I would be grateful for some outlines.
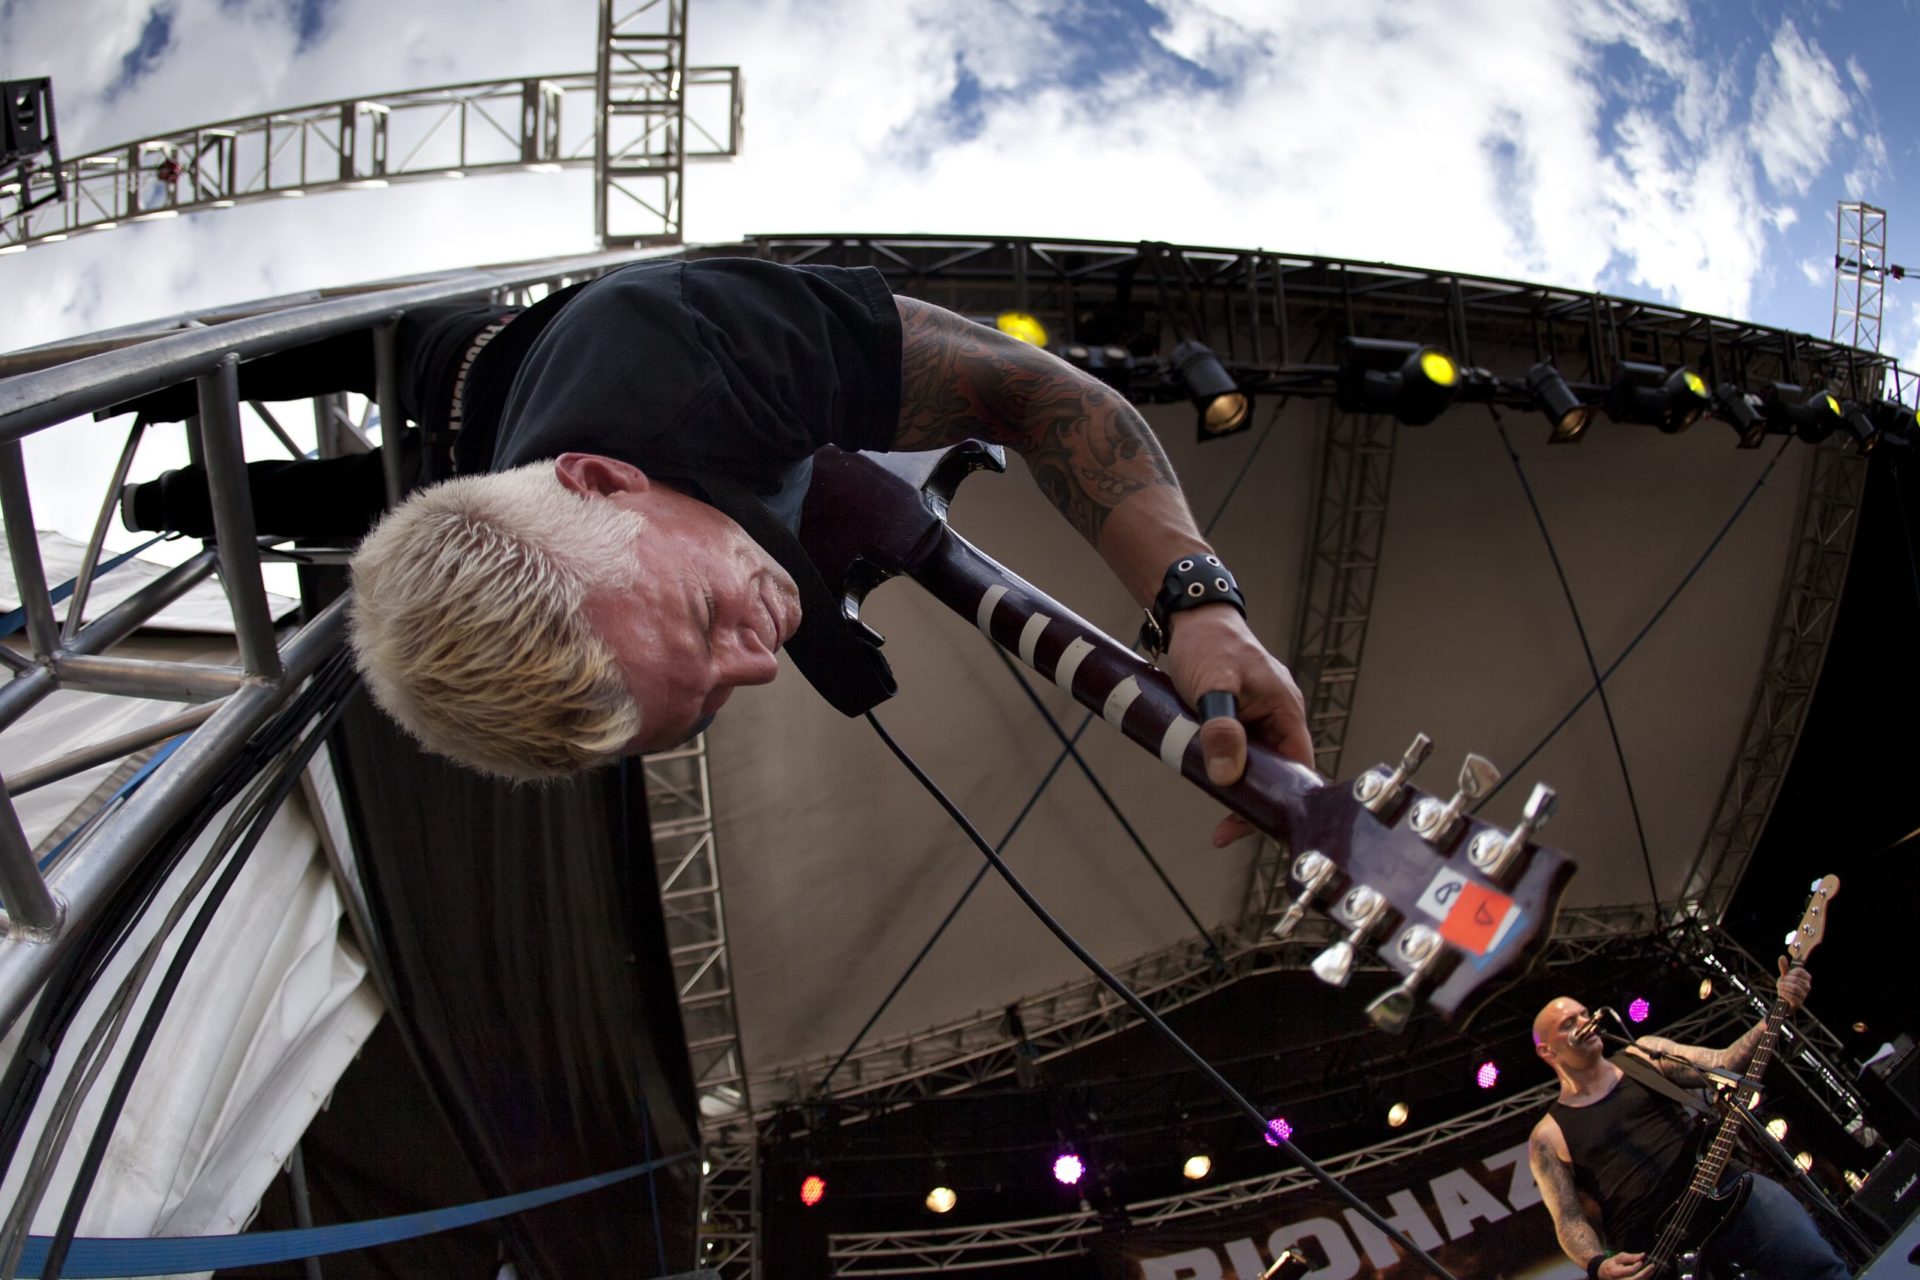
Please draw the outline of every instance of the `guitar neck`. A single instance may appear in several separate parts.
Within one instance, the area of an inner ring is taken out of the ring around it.
[[[1208,778],[1198,738],[1199,722],[1189,713],[1166,676],[1100,630],[1002,566],[950,529],[908,573],[934,596],[963,617],[969,618],[987,637],[1188,780],[1276,838],[1293,842],[1310,836],[1304,798],[1329,784],[1320,775],[1254,743],[1249,746],[1247,772],[1240,783],[1221,788]]]

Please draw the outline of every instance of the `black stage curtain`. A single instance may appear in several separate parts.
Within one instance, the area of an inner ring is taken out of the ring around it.
[[[330,744],[370,904],[378,959],[390,976],[397,1008],[390,1011],[487,1197],[512,1194],[673,1155],[686,1157],[664,1170],[505,1220],[508,1246],[525,1280],[601,1275],[654,1276],[690,1269],[695,1263],[699,1180],[697,1105],[657,887],[641,769],[616,766],[550,786],[509,786],[425,754],[357,690]]]

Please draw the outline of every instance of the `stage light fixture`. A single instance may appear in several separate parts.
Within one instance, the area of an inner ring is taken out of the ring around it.
[[[1493,1089],[1498,1082],[1500,1074],[1500,1070],[1496,1062],[1489,1060],[1479,1064],[1474,1077],[1476,1085],[1483,1090]]]
[[[1814,1159],[1811,1153],[1807,1151],[1802,1151],[1794,1156],[1794,1164],[1803,1172],[1810,1172],[1813,1166]]]
[[[1266,1131],[1263,1135],[1264,1141],[1270,1146],[1278,1147],[1281,1142],[1290,1140],[1294,1131],[1290,1123],[1283,1117],[1275,1117],[1269,1120]]]
[[[1877,430],[1889,437],[1920,442],[1920,411],[1896,401],[1877,398],[1866,406],[1867,413]]]
[[[1251,397],[1241,391],[1209,346],[1197,339],[1180,342],[1173,350],[1171,361],[1173,371],[1198,411],[1199,439],[1202,443],[1248,429],[1252,426]]]
[[[1551,425],[1549,444],[1576,443],[1582,439],[1596,408],[1581,401],[1551,364],[1541,363],[1533,366],[1526,377],[1526,387],[1535,405],[1548,419]]]
[[[1190,1181],[1204,1180],[1212,1170],[1211,1157],[1204,1153],[1197,1153],[1188,1157],[1182,1167],[1183,1176]]]
[[[1398,1128],[1404,1126],[1410,1116],[1409,1107],[1403,1102],[1395,1102],[1387,1111],[1387,1124],[1392,1128]]]
[[[1077,1184],[1085,1172],[1085,1164],[1079,1156],[1071,1152],[1063,1152],[1057,1156],[1052,1166],[1053,1177],[1063,1185],[1071,1186]]]
[[[1789,1130],[1788,1122],[1784,1118],[1776,1117],[1767,1121],[1765,1128],[1768,1134],[1776,1141],[1783,1141]]]
[[[1864,455],[1871,454],[1880,443],[1882,438],[1880,430],[1874,424],[1862,404],[1849,400],[1843,406],[1843,425],[1851,437],[1858,452]]]
[[[802,1205],[809,1208],[818,1204],[824,1196],[827,1185],[824,1178],[815,1174],[809,1174],[802,1181],[799,1194]]]
[[[995,319],[995,326],[999,331],[1036,347],[1044,348],[1048,347],[1048,334],[1043,322],[1030,314],[1016,310],[1008,310],[998,314]]]
[[[1435,420],[1450,404],[1460,384],[1460,371],[1454,359],[1440,348],[1414,343],[1349,337],[1341,339],[1335,400],[1343,411],[1355,413],[1388,413],[1407,425],[1425,425]]]
[[[1637,997],[1630,1002],[1627,1012],[1629,1019],[1635,1023],[1645,1022],[1651,1011],[1651,1004],[1644,998]]]
[[[1699,374],[1684,366],[1668,372],[1662,366],[1623,361],[1617,367],[1605,401],[1606,414],[1615,422],[1653,425],[1668,433],[1677,433],[1689,427],[1707,411],[1710,403],[1708,388]]]
[[[1712,415],[1732,426],[1738,438],[1737,448],[1758,448],[1767,432],[1767,424],[1758,407],[1758,399],[1731,382],[1721,384],[1714,389],[1712,400]]]
[[[1843,412],[1839,399],[1824,388],[1815,388],[1810,394],[1794,383],[1774,383],[1762,392],[1762,411],[1771,430],[1782,434],[1791,433],[1806,443],[1818,445],[1842,426]]]
[[[1712,997],[1714,988],[1712,979],[1708,977],[1702,979],[1698,989],[1698,996],[1701,1001],[1705,1001]]]
[[[944,1214],[952,1210],[957,1202],[957,1194],[952,1188],[942,1185],[931,1188],[925,1199],[926,1207],[935,1214]]]
[[[1259,1280],[1302,1280],[1314,1270],[1313,1262],[1302,1252],[1289,1247],[1280,1253],[1269,1267],[1261,1273]]]
[[[1124,394],[1130,392],[1136,361],[1130,349],[1117,344],[1100,344],[1092,345],[1076,342],[1057,342],[1046,347],[1050,352]]]

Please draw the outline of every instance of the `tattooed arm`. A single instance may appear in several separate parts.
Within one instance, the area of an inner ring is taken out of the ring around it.
[[[1537,1187],[1553,1221],[1558,1242],[1569,1259],[1584,1269],[1595,1256],[1606,1256],[1598,1272],[1608,1280],[1639,1275],[1643,1270],[1644,1254],[1617,1253],[1608,1249],[1594,1225],[1585,1215],[1562,1132],[1550,1115],[1538,1122],[1529,1139],[1529,1163]]]
[[[1170,562],[1185,554],[1207,549],[1168,461],[1141,415],[1122,395],[1046,352],[926,303],[897,297],[903,328],[903,401],[897,448],[930,450],[973,438],[1004,444],[1021,453],[1038,487],[1063,516],[1097,549],[1139,605],[1149,605]],[[1288,672],[1259,645],[1236,610],[1226,605],[1211,605],[1175,614],[1166,669],[1189,706],[1203,693],[1221,689],[1238,695],[1241,718],[1259,740],[1304,763],[1312,762],[1301,697]],[[1244,768],[1245,731],[1233,721],[1215,720],[1203,728],[1202,739],[1210,773],[1219,783],[1236,780]],[[1216,844],[1250,831],[1235,818],[1216,832]]]
[[[1677,1043],[1662,1037],[1644,1036],[1635,1041],[1638,1046],[1667,1055],[1654,1060],[1661,1073],[1688,1087],[1704,1086],[1706,1079],[1695,1067],[1737,1073],[1744,1072],[1767,1025],[1763,1018],[1727,1047],[1717,1050]],[[1786,1003],[1789,1012],[1798,1009],[1810,994],[1810,977],[1804,967],[1789,967],[1785,958],[1779,958],[1776,992]]]

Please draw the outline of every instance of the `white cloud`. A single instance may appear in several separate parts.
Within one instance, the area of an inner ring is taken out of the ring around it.
[[[1793,226],[1796,209],[1760,186],[1802,192],[1838,147],[1857,174],[1886,171],[1885,148],[1869,128],[1850,144],[1837,131],[1854,125],[1832,64],[1787,21],[1761,38],[1760,66],[1720,56],[1681,0],[1582,0],[1559,6],[1464,0],[1444,8],[1371,0],[1159,0],[1164,23],[1119,41],[1096,66],[1075,33],[1115,16],[1086,0],[694,0],[689,59],[745,69],[746,156],[731,165],[691,167],[686,184],[688,236],[707,241],[772,230],[995,232],[1244,245],[1407,262],[1589,287],[1620,285],[1687,306],[1743,315],[1766,272],[1769,240]],[[436,82],[585,68],[592,61],[593,0],[536,5],[530,0],[336,0],[325,30],[305,49],[281,0],[170,0],[171,39],[149,74],[110,100],[105,96],[152,9],[136,0],[10,0],[6,44],[33,49],[56,79],[68,153],[152,131],[303,102]],[[570,175],[331,196],[88,237],[0,262],[23,306],[0,320],[0,350],[85,328],[296,287],[585,247],[591,215],[585,184]],[[980,89],[976,112],[963,121],[950,103],[963,71]]]
[[[1753,101],[1753,147],[1770,184],[1803,195],[1813,180],[1831,165],[1833,133],[1850,128],[1850,105],[1830,60],[1816,47],[1803,40],[1791,19],[1782,19],[1768,54],[1761,59]]]

